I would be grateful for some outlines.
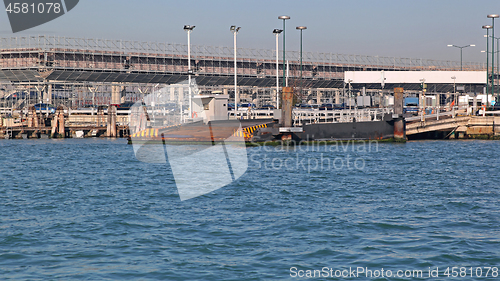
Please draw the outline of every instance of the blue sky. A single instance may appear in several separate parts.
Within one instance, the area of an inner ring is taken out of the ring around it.
[[[6,13],[0,13],[0,36],[44,34],[63,36],[149,41],[186,44],[188,38],[182,28],[184,24],[196,25],[191,38],[193,45],[232,46],[233,37],[229,30],[230,24],[243,27],[238,35],[238,47],[262,49],[275,49],[275,38],[271,30],[282,27],[282,22],[276,18],[280,15],[288,15],[292,18],[287,21],[287,50],[299,50],[299,31],[295,30],[295,26],[304,25],[308,27],[304,32],[304,51],[367,55],[390,56],[460,61],[460,49],[447,47],[447,44],[464,45],[473,44],[477,45],[463,50],[464,61],[485,62],[485,54],[479,51],[486,49],[486,41],[481,25],[491,24],[491,19],[486,18],[487,14],[500,13],[500,0],[469,1],[461,0],[385,0],[375,1],[361,0],[339,1],[331,0],[287,1],[261,0],[245,1],[207,0],[203,1],[195,0],[186,1],[154,0],[131,1],[117,0],[80,0],[79,4],[66,15],[41,26],[12,35]],[[498,19],[496,35],[500,38],[500,19]]]

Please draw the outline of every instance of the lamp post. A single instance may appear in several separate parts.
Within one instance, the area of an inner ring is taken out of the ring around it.
[[[497,40],[497,51],[492,50],[491,53],[496,53],[497,55],[497,73],[500,66],[500,38],[496,37],[488,36],[489,35],[484,35],[484,37],[492,37],[492,40]],[[498,94],[497,92],[497,97],[496,102],[499,103],[500,103],[500,91]],[[483,51],[480,51],[484,53],[488,51]],[[489,50],[488,53],[490,53]]]
[[[456,76],[453,76],[450,78],[454,80],[454,92],[453,90],[455,105],[453,106],[458,106],[458,101],[456,91]]]
[[[500,41],[499,43],[500,38],[492,36],[492,40],[497,40],[497,51],[494,53],[497,53],[497,73],[500,66]],[[497,102],[500,102],[500,91],[497,95]],[[494,52],[494,50],[491,51]]]
[[[492,40],[492,63],[491,70],[492,68],[491,74],[492,78],[491,85],[491,91],[492,97],[494,94],[494,80],[495,76],[494,65],[494,40],[493,38]],[[494,38],[495,37],[494,28],[494,19],[499,17],[499,15],[497,14],[491,14],[487,15],[487,18],[491,18],[492,20],[492,27],[491,25],[492,31],[492,37]]]
[[[463,58],[462,54],[463,48],[469,47],[473,47],[475,46],[474,44],[470,44],[470,45],[463,46],[451,45],[446,45],[449,47],[453,47],[460,48],[460,63],[461,61],[460,67],[460,71],[462,71],[462,60],[463,62],[462,58]]]
[[[279,44],[279,37],[280,33],[284,30],[277,29],[273,29],[273,34],[275,34],[276,40],[276,109],[279,109],[279,100],[280,102],[279,93],[279,56],[278,52]]]
[[[488,103],[489,81],[489,29],[490,29],[493,27],[489,25],[483,25],[482,28],[487,30],[487,36],[486,34],[487,42],[487,48],[486,52],[487,56],[486,60],[487,62],[487,72],[486,89],[486,107]]]
[[[189,110],[189,114],[188,118],[192,118],[192,99],[191,94],[192,96],[191,89],[191,77],[192,73],[191,66],[191,59],[190,40],[190,35],[193,30],[195,26],[188,25],[184,25],[184,29],[187,33],[188,37],[188,83],[188,94],[189,104],[188,106]],[[182,118],[183,112],[182,105],[182,101],[181,103],[181,120]]]
[[[283,21],[283,81],[282,86],[284,87],[286,86],[285,77],[285,65],[286,61],[285,54],[286,45],[285,36],[286,31],[285,30],[285,21],[289,19],[290,19],[290,17],[285,15],[281,16],[279,16],[278,19],[282,19]]]
[[[351,82],[353,82],[353,80],[349,79],[348,82],[348,96],[349,110],[351,110]],[[351,114],[351,112],[348,113]]]
[[[424,121],[425,119],[426,100],[426,95],[425,97],[426,91],[426,83],[425,85],[426,80],[427,79],[423,78],[419,80],[421,83],[421,90],[422,88],[421,94],[419,97],[419,102],[421,110],[421,121]],[[453,80],[453,77],[452,78]]]
[[[308,28],[305,26],[299,26],[295,28],[298,30],[300,30],[300,95],[302,98],[303,82],[302,83],[303,74],[302,53],[302,45],[303,47],[302,40],[302,31]]]
[[[237,116],[238,105],[239,101],[239,94],[237,88],[237,51],[236,40],[236,36],[241,28],[242,27],[237,27],[233,25],[233,26],[230,27],[230,29],[233,34],[234,38],[234,82],[235,102],[235,116]]]

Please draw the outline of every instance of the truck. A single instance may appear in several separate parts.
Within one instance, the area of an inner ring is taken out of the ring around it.
[[[417,97],[406,97],[404,100],[404,113],[418,114],[419,110],[419,98]]]

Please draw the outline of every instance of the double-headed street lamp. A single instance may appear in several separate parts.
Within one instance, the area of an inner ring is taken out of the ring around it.
[[[300,84],[301,82],[300,89],[301,93],[300,93],[302,96],[302,86],[303,88],[302,81],[303,73],[302,56],[302,31],[308,28],[305,26],[299,26],[295,28],[298,30],[300,30]]]
[[[235,102],[235,116],[237,116],[238,105],[239,101],[239,94],[237,90],[237,51],[236,40],[236,36],[241,28],[242,27],[237,27],[233,25],[233,26],[230,27],[230,31],[233,33],[234,37],[234,82]]]
[[[279,16],[278,19],[282,19],[283,21],[283,82],[282,84],[284,88],[286,86],[285,75],[285,65],[286,61],[285,56],[285,49],[286,45],[285,36],[285,21],[289,19],[290,19],[290,17],[285,15],[281,16]]]
[[[189,114],[188,118],[192,118],[192,99],[191,94],[192,96],[191,89],[191,77],[192,73],[191,66],[191,59],[190,40],[190,34],[196,26],[186,25],[184,25],[184,29],[187,33],[188,37],[188,83],[189,106],[188,104],[189,110]],[[181,104],[181,120],[183,115],[182,102]]]
[[[278,53],[279,43],[278,39],[280,34],[283,30],[279,29],[275,29],[273,30],[273,34],[275,34],[276,38],[276,109],[279,109],[279,100],[280,102],[279,93],[279,57]]]
[[[460,63],[461,68],[460,66],[460,71],[462,71],[462,65],[463,59],[461,58],[463,58],[462,54],[463,48],[472,47],[476,46],[474,44],[470,44],[470,45],[463,46],[451,45],[446,45],[449,47],[453,47],[460,48],[460,59],[461,65]]]
[[[494,94],[494,81],[495,77],[494,66],[494,40],[493,38],[492,40],[492,69],[491,74],[492,78],[491,85],[491,91],[492,97]],[[492,37],[494,38],[495,37],[494,28],[494,19],[499,17],[499,15],[497,14],[491,14],[487,15],[487,18],[491,18],[492,19],[492,23],[491,27],[492,31]]]

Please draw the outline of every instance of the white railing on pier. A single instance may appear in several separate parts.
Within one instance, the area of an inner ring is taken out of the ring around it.
[[[375,108],[353,109],[324,110],[314,109],[298,109],[294,108],[292,112],[292,120],[294,126],[299,126],[318,123],[341,123],[357,121],[357,122],[370,121],[377,121],[382,120],[385,114],[392,114],[393,110],[392,108]],[[238,110],[235,114],[234,110],[228,112],[229,118],[232,119],[269,119],[274,118],[274,110],[270,109],[251,109],[249,110]]]
[[[454,118],[457,116],[478,116],[495,115],[499,115],[500,111],[486,111],[484,107],[476,106],[472,106],[462,105],[453,107],[447,106],[436,106],[421,108],[416,112],[414,116],[406,116],[405,120],[408,122],[420,121],[424,121],[427,119],[434,119],[438,120],[446,118]]]
[[[241,109],[243,110],[238,110],[235,114],[235,110],[232,110],[228,111],[229,120],[230,119],[272,119],[274,116],[274,110],[272,109],[249,109],[251,110],[245,109],[246,110]]]
[[[356,121],[357,122],[364,122],[379,121],[383,119],[384,115],[393,113],[393,108],[367,108],[359,109],[355,109],[324,110],[312,109],[294,109],[292,117],[294,126],[300,126],[309,124],[326,123],[347,123]]]

